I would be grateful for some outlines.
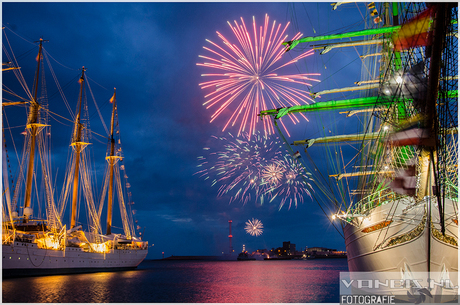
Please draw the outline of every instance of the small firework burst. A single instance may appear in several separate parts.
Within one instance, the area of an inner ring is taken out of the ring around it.
[[[248,220],[246,223],[245,229],[247,233],[253,236],[260,236],[263,232],[263,225],[261,221],[257,219],[252,218],[252,220]]]
[[[262,169],[261,174],[262,179],[266,182],[263,184],[267,184],[271,186],[279,184],[284,175],[285,169],[278,161],[276,161],[271,164],[267,165],[266,167]]]

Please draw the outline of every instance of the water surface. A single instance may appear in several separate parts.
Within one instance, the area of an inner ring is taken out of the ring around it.
[[[145,261],[135,270],[131,271],[55,276],[34,277],[3,280],[2,287],[3,302],[63,302],[68,303],[78,302],[147,303],[203,303],[207,302],[218,303],[265,303],[269,302],[282,303],[297,303],[316,302],[339,303],[339,273],[348,271],[346,259],[317,259],[315,260],[263,261]]]

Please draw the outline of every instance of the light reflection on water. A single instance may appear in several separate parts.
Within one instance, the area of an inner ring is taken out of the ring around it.
[[[339,302],[339,272],[348,271],[346,259],[319,259],[306,261],[229,261],[225,262],[215,261],[145,261],[135,271],[114,272],[58,276],[35,277],[3,280],[2,287],[3,302],[95,302],[99,303],[112,302],[123,303],[130,302],[171,303],[175,302],[188,303],[203,303],[207,302],[218,303],[226,302],[237,303],[264,303],[268,302],[287,303],[322,302],[335,303]]]

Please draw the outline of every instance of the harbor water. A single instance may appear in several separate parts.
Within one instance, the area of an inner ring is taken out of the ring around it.
[[[6,279],[2,282],[2,301],[8,303],[15,302],[28,303],[26,302],[81,303],[92,302],[103,303],[107,302],[114,303],[223,303],[335,303],[339,302],[339,273],[348,271],[346,259],[317,259],[315,260],[263,261],[182,261],[148,260],[142,262],[136,270],[119,272],[115,272]]]

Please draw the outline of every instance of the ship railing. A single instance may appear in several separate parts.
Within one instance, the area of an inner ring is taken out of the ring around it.
[[[387,203],[407,197],[407,195],[398,194],[394,192],[389,189],[385,189],[371,194],[363,198],[355,204],[353,208],[349,210],[356,213],[367,214],[376,207],[387,204]]]

